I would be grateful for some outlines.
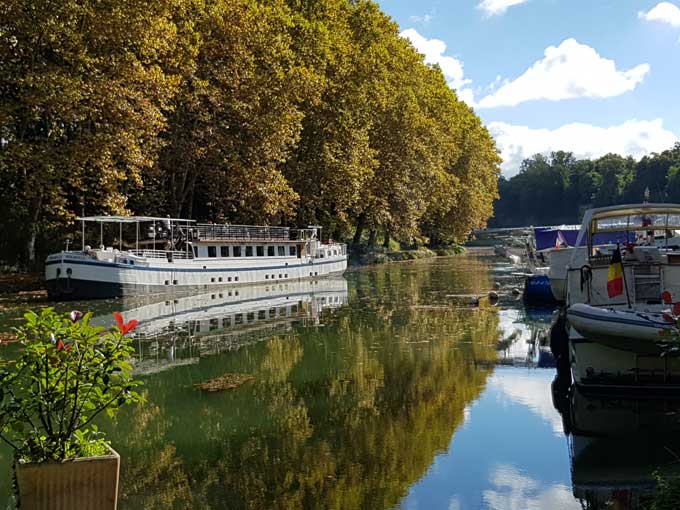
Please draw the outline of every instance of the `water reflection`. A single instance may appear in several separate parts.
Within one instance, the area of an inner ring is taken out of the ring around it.
[[[645,507],[655,495],[656,475],[680,474],[680,399],[649,395],[637,397],[590,396],[573,387],[569,400],[561,405],[568,438],[572,471],[573,495],[583,503],[584,508],[595,510],[610,508],[634,510]]]
[[[351,274],[348,304],[320,312],[316,319],[296,319],[286,329],[259,331],[251,336],[259,341],[237,343],[240,348],[212,351],[206,346],[191,364],[175,364],[173,370],[142,372],[148,404],[120,417],[111,436],[125,460],[122,476],[123,508],[359,508],[390,508],[399,503],[412,484],[425,474],[437,454],[446,450],[456,429],[465,421],[465,408],[481,394],[492,367],[475,364],[495,360],[498,323],[498,310],[473,310],[448,305],[445,285],[475,287],[485,265],[471,259],[474,270],[468,278],[446,266],[429,271],[415,265]],[[213,318],[201,315],[198,335],[189,315],[176,321],[193,341],[224,346],[223,334],[243,335],[248,323],[234,325],[235,310],[220,310]],[[228,372],[251,373],[256,380],[228,393],[206,395],[193,390],[192,384]],[[214,319],[219,329],[225,317],[231,317],[230,332],[210,332]],[[174,359],[193,359],[188,348],[174,350]],[[418,304],[435,302],[440,306],[422,309]],[[263,307],[269,320],[270,303]],[[205,340],[217,336],[213,344]]]
[[[584,398],[575,392],[570,400],[552,400],[551,383],[554,376],[547,335],[553,310],[525,308],[511,297],[509,270],[488,259],[469,256],[366,269],[348,274],[346,279],[239,289],[239,295],[219,292],[154,301],[145,299],[96,303],[102,324],[110,324],[110,310],[123,308],[125,318],[141,320],[135,341],[139,356],[134,370],[145,383],[146,404],[123,412],[113,424],[103,423],[122,458],[121,509],[211,508],[264,509],[527,509],[635,508],[648,499],[654,486],[653,469],[674,471],[680,450],[676,440],[679,407],[672,400]],[[228,373],[249,374],[255,379],[228,393],[201,394],[192,385]],[[471,306],[465,296],[483,295],[501,281],[499,306]],[[3,476],[2,493],[9,494],[9,476]],[[7,453],[0,449],[0,464],[4,469]]]
[[[197,363],[201,357],[239,349],[248,344],[262,341],[289,331],[295,322],[302,325],[319,324],[322,311],[341,307],[347,303],[348,296],[347,281],[343,278],[330,278],[318,280],[289,282],[273,285],[256,285],[187,296],[173,297],[127,309],[123,314],[126,321],[133,319],[140,321],[135,333],[135,345],[137,349],[137,358],[134,371],[136,375],[149,374],[177,366]],[[108,324],[107,314],[93,319],[93,323]]]

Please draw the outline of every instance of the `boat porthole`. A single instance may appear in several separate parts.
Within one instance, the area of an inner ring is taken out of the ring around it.
[[[56,272],[56,276],[59,277],[61,276],[61,268],[57,268]]]
[[[72,273],[72,268],[67,268],[66,272],[69,277]]]

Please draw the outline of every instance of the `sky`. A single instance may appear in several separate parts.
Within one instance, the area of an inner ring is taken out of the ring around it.
[[[399,24],[401,32],[425,57],[426,62],[439,64],[449,83],[461,99],[474,108],[495,139],[504,161],[501,167],[504,176],[510,177],[518,172],[522,160],[535,154],[559,150],[572,151],[578,158],[595,158],[610,152],[639,157],[670,148],[680,137],[680,0],[412,0],[378,0],[383,10]]]

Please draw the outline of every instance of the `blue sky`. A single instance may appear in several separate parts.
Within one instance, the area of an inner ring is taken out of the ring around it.
[[[579,157],[597,157],[611,151],[636,157],[670,148],[680,137],[680,0],[421,0],[378,0],[382,8],[399,23],[402,32],[426,58],[427,62],[440,64],[450,84],[467,103],[473,106],[494,136],[504,158],[503,172],[507,177],[516,174],[521,160],[538,152],[569,149]]]

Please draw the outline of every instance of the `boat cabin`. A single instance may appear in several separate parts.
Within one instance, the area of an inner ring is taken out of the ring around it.
[[[680,230],[680,204],[638,204],[613,206],[586,211],[575,245],[586,249],[574,249],[567,269],[568,273],[567,303],[586,303],[595,306],[605,306],[622,305],[631,307],[637,304],[650,305],[661,303],[661,296],[664,291],[669,291],[673,297],[680,298],[680,238],[677,234]],[[617,247],[621,253],[625,293],[609,298],[607,287],[610,263]]]

